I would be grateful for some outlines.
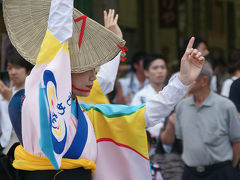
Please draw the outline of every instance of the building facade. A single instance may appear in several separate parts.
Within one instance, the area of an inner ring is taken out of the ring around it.
[[[170,65],[176,63],[179,59],[179,53],[183,46],[185,40],[191,36],[197,36],[207,41],[211,52],[216,59],[222,58],[226,61],[230,51],[236,48],[240,48],[240,32],[240,18],[240,0],[81,0],[79,1],[75,1],[75,7],[90,17],[103,24],[103,10],[111,8],[114,8],[120,16],[119,23],[124,35],[124,39],[127,41],[128,53],[128,58],[131,59],[132,55],[138,51],[142,51],[154,53],[162,53],[168,60]],[[2,14],[2,9],[1,7],[0,26],[0,34],[6,34]],[[2,41],[2,36],[0,36],[0,44]]]

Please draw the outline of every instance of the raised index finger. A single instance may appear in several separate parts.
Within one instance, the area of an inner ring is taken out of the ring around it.
[[[195,39],[193,36],[189,41],[189,42],[186,49],[187,50],[192,48],[194,43]]]

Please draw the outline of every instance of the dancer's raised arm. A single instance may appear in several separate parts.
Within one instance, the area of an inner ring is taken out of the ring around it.
[[[120,61],[120,57],[121,51],[113,60],[106,63],[101,66],[98,73],[97,74],[97,78],[102,91],[105,95],[109,93],[113,90],[117,74]],[[113,9],[109,9],[108,13],[105,9],[104,14],[104,26],[111,31],[117,35],[118,37],[123,38],[123,35],[121,30],[118,24],[118,14],[115,14],[115,10]]]
[[[153,97],[146,103],[146,107],[145,118],[146,127],[153,126],[158,123],[159,123],[160,119],[167,116],[172,111],[174,107],[183,97],[187,91],[189,86],[198,76],[201,71],[204,62],[204,58],[198,50],[192,48],[194,41],[194,37],[192,37],[189,42],[185,52],[181,60],[180,72],[179,76],[178,76],[171,80],[167,86],[161,91]]]

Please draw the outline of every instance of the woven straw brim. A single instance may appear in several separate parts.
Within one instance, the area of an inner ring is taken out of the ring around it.
[[[46,31],[50,7],[50,0],[3,0],[3,12],[6,28],[11,41],[21,56],[31,63],[35,65],[38,54]],[[116,45],[124,46],[126,42],[101,25],[89,18],[87,18],[83,37],[80,49],[78,45],[80,33],[83,21],[73,22],[73,35],[71,39],[69,39],[69,48],[71,63],[71,70],[75,73],[79,73],[87,71],[97,67],[113,59],[120,51],[119,47]],[[81,17],[83,14],[74,8],[73,17],[75,19]]]

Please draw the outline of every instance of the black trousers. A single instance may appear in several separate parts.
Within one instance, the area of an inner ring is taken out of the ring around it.
[[[78,169],[62,170],[52,170],[34,171],[20,171],[20,173],[19,173],[21,177],[20,179],[23,180],[92,180],[91,171],[92,170],[86,170],[82,168],[76,168]]]
[[[10,149],[11,150],[9,150],[7,155],[3,155],[3,153],[0,158],[0,180],[19,180],[19,177],[18,170],[14,169],[12,165],[12,164],[14,157],[14,151],[17,145],[19,145],[19,143],[15,143]]]
[[[0,157],[0,180],[92,180],[91,170],[86,170],[82,168],[71,169],[67,170],[57,170],[27,171],[15,169],[12,165],[12,163],[14,159],[14,152],[15,148],[19,145],[19,143],[15,143],[10,149],[7,155],[4,155]]]
[[[183,180],[239,180],[236,169],[232,167],[232,166],[230,163],[223,166],[201,173],[196,172],[191,169],[190,168],[186,166],[184,167]]]

